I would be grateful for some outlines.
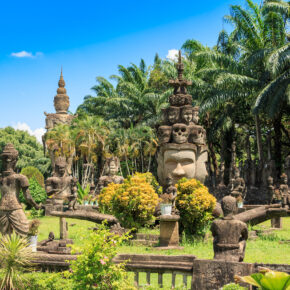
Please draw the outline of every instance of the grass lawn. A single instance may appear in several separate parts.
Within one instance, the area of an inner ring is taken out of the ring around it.
[[[282,263],[290,264],[290,243],[281,243],[281,241],[290,240],[290,217],[287,218],[283,218],[283,229],[277,230],[268,236],[260,236],[254,241],[248,241],[246,251],[245,262],[254,263]],[[158,250],[153,247],[139,246],[134,246],[126,244],[120,245],[118,253],[143,254],[177,255],[188,254],[196,255],[199,259],[212,259],[213,256],[212,241],[210,234],[207,241],[193,242],[182,241],[183,250]],[[96,227],[94,223],[86,221],[68,218],[69,238],[73,239],[76,245],[81,245],[83,240],[90,231],[90,228]],[[42,217],[40,219],[41,223],[39,231],[39,241],[47,239],[49,232],[53,231],[57,240],[59,237],[59,218],[53,217]],[[157,274],[151,274],[151,287],[145,286],[140,289],[162,289],[158,287],[158,279]],[[163,277],[164,285],[164,289],[171,289],[171,275],[166,273]],[[138,232],[152,234],[159,234],[159,229],[153,229],[143,228]],[[270,221],[266,222],[252,228],[258,230],[266,229],[270,228]],[[176,289],[186,289],[182,287],[182,275],[176,275]],[[146,285],[146,278],[145,273],[141,273],[139,277],[140,285]],[[128,273],[133,286],[134,280],[134,273]],[[188,289],[190,289],[191,277],[188,277]]]
[[[245,262],[254,263],[290,263],[290,243],[281,243],[280,241],[290,240],[290,217],[286,218],[283,218],[283,229],[276,231],[268,236],[262,236],[254,241],[248,241],[246,251]],[[197,243],[183,241],[181,245],[185,248],[182,250],[165,250],[161,251],[153,248],[155,247],[125,245],[119,246],[119,253],[144,254],[158,254],[171,255],[192,254],[201,259],[209,259],[213,258],[212,240],[210,237],[207,242],[195,242]],[[93,228],[95,224],[91,222],[87,221],[72,219],[66,219],[69,226],[69,238],[73,239],[76,245],[82,245],[82,239],[90,232],[89,228]],[[39,231],[39,241],[47,239],[49,232],[53,231],[57,239],[59,238],[59,218],[53,217],[41,217],[40,219],[41,223]],[[253,228],[254,229],[265,229],[270,228],[270,221],[268,221]],[[159,231],[155,229],[151,230],[145,228],[139,231],[145,233],[158,234]]]

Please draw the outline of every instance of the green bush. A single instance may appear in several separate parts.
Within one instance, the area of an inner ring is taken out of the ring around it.
[[[234,283],[230,283],[230,284],[225,285],[220,289],[223,290],[244,290],[248,289],[246,288]]]
[[[43,203],[46,201],[47,197],[47,195],[45,189],[39,185],[39,184],[35,178],[31,178],[30,180],[29,178],[29,189],[32,197],[35,201],[37,203]],[[20,201],[20,202],[25,204],[28,205],[28,204],[23,195],[22,190],[19,197]]]
[[[125,179],[123,184],[114,184],[112,183],[102,190],[98,201],[101,212],[111,213],[116,216],[122,225],[127,228],[138,228],[150,222],[154,221],[154,212],[159,200],[158,195],[152,185],[154,181],[151,173],[142,174],[136,172],[134,176],[129,176]]]
[[[21,174],[25,175],[29,180],[33,178],[35,178],[39,184],[40,185],[43,187],[44,187],[44,177],[40,171],[35,167],[31,166],[27,166],[29,167],[26,167],[21,170]]]
[[[97,289],[101,290],[126,289],[136,289],[130,285],[130,282],[127,277],[127,273],[125,272],[123,264],[114,264],[113,259],[117,254],[117,248],[122,242],[128,238],[126,234],[121,237],[113,234],[103,224],[99,226],[97,231],[92,233],[84,238],[82,247],[73,246],[74,253],[75,252],[83,253],[78,256],[77,261],[71,261],[71,265],[72,273],[67,271],[67,277],[70,277],[74,283],[73,289]]]
[[[25,290],[23,289],[36,290],[42,289],[49,290],[69,290],[73,288],[73,284],[72,280],[64,278],[61,273],[48,273],[36,272],[32,272],[30,273],[22,273],[21,275],[23,280],[22,281],[22,286],[18,286],[17,290]],[[0,276],[0,281],[1,279],[1,274]]]
[[[188,180],[185,178],[183,178],[178,181],[177,192],[176,205],[180,213],[181,221],[181,225],[187,237],[195,236],[196,237],[204,235],[209,224],[213,218],[212,216],[212,212],[215,207],[216,201],[215,197],[210,194],[205,186],[199,181],[195,179]]]

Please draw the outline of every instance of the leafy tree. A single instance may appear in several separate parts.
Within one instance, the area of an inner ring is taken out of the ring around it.
[[[19,172],[24,168],[29,166],[33,166],[37,168],[43,175],[47,176],[49,172],[50,166],[50,162],[49,158],[44,157],[43,153],[43,149],[42,145],[38,143],[35,137],[30,135],[27,131],[16,130],[11,127],[0,128],[0,152],[2,152],[4,148],[7,143],[12,143],[16,149],[19,153],[19,158],[16,167]],[[2,167],[1,160],[0,161],[0,167]]]

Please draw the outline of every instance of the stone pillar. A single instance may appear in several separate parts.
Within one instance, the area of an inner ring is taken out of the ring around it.
[[[179,222],[180,217],[176,215],[161,215],[160,218],[160,239],[159,237],[160,243],[160,247],[180,248],[179,247]]]
[[[271,219],[271,227],[273,228],[277,228],[281,229],[282,227],[282,218],[280,217],[275,217]]]
[[[60,237],[61,241],[63,239],[67,240],[65,239],[68,239],[68,225],[65,219],[66,218],[60,217]]]

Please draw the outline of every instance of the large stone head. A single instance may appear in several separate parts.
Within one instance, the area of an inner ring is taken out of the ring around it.
[[[199,120],[199,107],[195,106],[197,107],[193,107],[192,110],[192,121],[196,124],[198,124]]]
[[[103,176],[104,175],[112,176],[117,174],[119,170],[120,162],[118,157],[114,156],[111,157],[106,159],[106,163],[105,161]]]
[[[233,215],[237,212],[237,203],[236,198],[233,197],[229,195],[227,196],[226,196],[222,199],[221,206],[223,211],[224,217],[229,217]]]
[[[178,122],[179,121],[180,109],[179,107],[169,106],[171,107],[167,108],[167,119],[169,123],[170,124],[174,124]]]
[[[55,171],[58,176],[61,177],[65,175],[66,171],[67,164],[66,159],[65,157],[58,157],[55,162]]]
[[[187,105],[182,108],[181,114],[181,118],[184,123],[188,125],[189,125],[191,121],[192,122],[193,117],[193,113],[192,106],[191,105]]]
[[[188,142],[189,130],[188,126],[182,123],[177,123],[172,126],[172,133],[173,141],[178,144],[182,144]]]
[[[160,126],[158,129],[158,137],[160,144],[164,144],[169,142],[171,137],[172,127],[170,126]]]
[[[193,144],[186,143],[182,144],[167,143],[166,145],[162,146],[158,154],[158,167],[157,172],[159,181],[161,185],[166,186],[166,180],[168,176],[172,177],[173,184],[176,184],[178,180],[184,177],[190,179],[195,178],[203,182],[208,174],[206,169],[207,153],[206,148],[202,150]]]
[[[13,144],[9,143],[4,147],[1,157],[3,165],[3,170],[6,171],[12,171],[16,168],[15,167],[18,157],[18,151],[14,148]]]

